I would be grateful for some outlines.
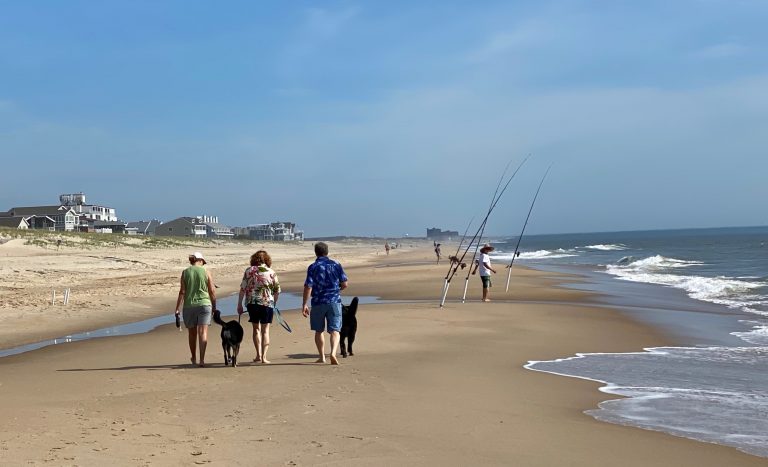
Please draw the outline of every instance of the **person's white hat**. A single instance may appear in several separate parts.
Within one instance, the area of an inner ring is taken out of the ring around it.
[[[195,252],[189,256],[193,258],[196,260],[200,260],[204,263],[202,264],[207,264],[207,262],[204,258],[201,252]]]
[[[482,251],[486,251],[491,252],[489,251],[493,251],[496,249],[489,243],[485,243],[483,247],[480,249],[481,253]]]

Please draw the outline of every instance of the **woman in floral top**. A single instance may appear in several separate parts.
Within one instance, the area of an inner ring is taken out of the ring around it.
[[[271,269],[272,259],[265,250],[259,250],[251,256],[250,261],[251,266],[245,270],[240,289],[237,310],[238,314],[243,314],[243,303],[244,297],[250,321],[253,327],[253,341],[257,352],[253,362],[271,363],[266,357],[269,344],[269,328],[273,318],[274,310],[281,290],[276,273]]]

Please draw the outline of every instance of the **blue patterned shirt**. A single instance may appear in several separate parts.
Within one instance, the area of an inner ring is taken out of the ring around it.
[[[311,306],[323,304],[336,303],[341,303],[340,290],[340,283],[349,281],[341,265],[326,256],[316,258],[315,262],[310,265],[307,270],[307,276],[304,285],[312,288],[311,297]]]

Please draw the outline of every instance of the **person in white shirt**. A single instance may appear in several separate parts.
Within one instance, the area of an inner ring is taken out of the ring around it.
[[[472,273],[474,275],[479,270],[483,288],[482,299],[483,302],[490,302],[489,293],[489,289],[491,286],[491,274],[496,272],[496,270],[492,268],[488,253],[494,250],[494,247],[487,243],[480,249],[481,256],[476,262],[475,267]]]

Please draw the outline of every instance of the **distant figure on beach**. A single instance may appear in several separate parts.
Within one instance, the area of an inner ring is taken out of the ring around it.
[[[433,242],[435,246],[434,250],[437,258],[437,263],[438,265],[441,258],[441,250],[440,248],[441,244]]]
[[[491,273],[497,273],[491,266],[490,258],[488,254],[496,248],[487,243],[480,249],[480,257],[476,262],[474,269],[472,272],[473,276],[479,269],[483,288],[482,297],[482,302],[490,302],[489,294],[489,290],[492,285],[491,280]]]
[[[205,366],[205,355],[207,344],[207,332],[211,322],[212,312],[216,307],[216,300],[213,280],[210,272],[203,267],[207,263],[201,252],[195,252],[189,256],[190,266],[182,272],[179,291],[175,313],[177,317],[182,314],[184,324],[188,331],[188,339],[192,365]],[[199,363],[196,354],[196,347],[199,343]],[[181,309],[183,303],[183,315]]]
[[[385,250],[387,255],[389,255],[390,249],[390,245],[388,241],[386,242],[385,243]]]
[[[61,243],[62,242],[61,239],[57,239],[57,252],[60,249]]]
[[[267,358],[267,351],[270,344],[270,336],[269,331],[274,315],[274,308],[277,303],[281,289],[276,273],[271,269],[272,261],[268,253],[264,250],[259,250],[250,257],[250,267],[245,270],[239,292],[237,308],[238,315],[244,314],[243,301],[245,297],[246,307],[253,330],[252,338],[256,351],[256,356],[253,361],[268,364],[271,362]]]
[[[315,341],[319,356],[317,363],[325,363],[325,355],[324,348],[325,344],[323,332],[327,329],[330,336],[331,351],[330,356],[331,364],[338,365],[337,353],[339,348],[342,313],[340,291],[345,289],[348,284],[348,279],[340,264],[328,258],[328,246],[321,241],[313,245],[317,260],[308,267],[304,286],[302,312],[305,317],[309,316],[311,329],[315,332]],[[308,303],[311,294],[311,311]]]

